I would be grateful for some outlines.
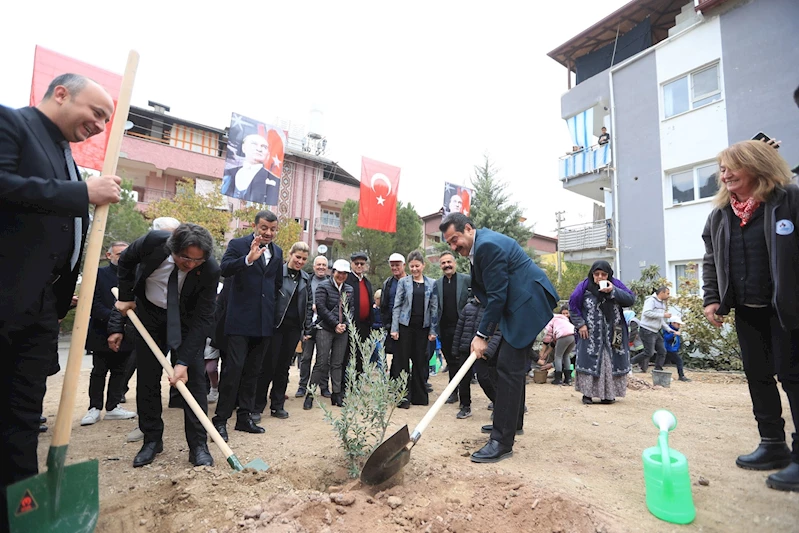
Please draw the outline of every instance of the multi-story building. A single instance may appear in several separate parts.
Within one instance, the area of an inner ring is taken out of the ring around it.
[[[792,166],[799,163],[799,112],[791,96],[799,83],[795,66],[799,64],[799,48],[796,44],[795,27],[799,17],[799,3],[794,0],[634,0],[547,54],[568,69],[568,92],[561,98],[562,116],[566,121],[575,147],[560,160],[560,178],[565,188],[604,204],[604,215],[584,227],[565,228],[560,238],[560,250],[587,259],[612,258],[618,276],[627,281],[639,277],[641,268],[657,264],[663,274],[676,284],[690,262],[700,264],[705,250],[700,236],[717,188],[716,154],[728,146],[762,132],[783,142],[780,152]],[[597,144],[603,125],[610,134],[609,144]]]
[[[227,137],[225,131],[168,115],[170,107],[149,101],[150,109],[131,106],[128,118],[130,123],[123,140],[118,168],[119,175],[132,181],[139,208],[144,211],[150,202],[173,197],[176,192],[176,183],[181,180],[193,181],[197,192],[209,191],[223,177]],[[303,227],[302,239],[311,247],[312,254],[316,254],[319,245],[327,245],[329,255],[333,242],[341,240],[341,208],[347,199],[358,200],[360,182],[332,160],[305,151],[290,137],[285,153],[279,203],[273,207],[280,218],[297,220]],[[241,206],[240,200],[226,197],[226,204],[217,208],[233,211]]]

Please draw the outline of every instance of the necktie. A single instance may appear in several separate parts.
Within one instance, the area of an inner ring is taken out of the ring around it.
[[[82,217],[75,217],[74,222],[74,239],[72,253],[70,260],[70,270],[74,269],[79,259],[81,250],[82,230]],[[62,144],[68,171],[70,177],[70,181],[79,181],[76,170],[76,168],[69,143],[63,140]]]
[[[179,347],[182,341],[181,335],[180,314],[180,303],[178,289],[178,268],[176,264],[169,278],[167,288],[167,344],[172,351],[176,351]]]

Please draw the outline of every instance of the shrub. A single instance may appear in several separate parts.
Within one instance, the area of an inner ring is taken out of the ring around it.
[[[387,370],[384,345],[381,341],[383,334],[381,330],[373,330],[367,339],[361,339],[351,319],[348,328],[350,354],[346,370],[348,389],[338,416],[322,402],[322,397],[316,394],[316,385],[311,386],[310,391],[317,399],[317,403],[324,412],[324,419],[332,425],[344,451],[349,474],[353,479],[358,477],[364,464],[373,451],[383,442],[390,420],[395,408],[405,395],[408,376],[404,370],[398,379],[390,379]],[[356,365],[359,349],[362,356],[363,372],[357,373]],[[370,362],[371,356],[379,342],[377,362]],[[345,312],[351,317],[346,300],[344,306]]]

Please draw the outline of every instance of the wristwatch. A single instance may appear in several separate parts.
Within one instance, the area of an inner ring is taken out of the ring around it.
[[[476,332],[476,336],[484,340],[488,340],[489,338],[488,336],[479,332]]]

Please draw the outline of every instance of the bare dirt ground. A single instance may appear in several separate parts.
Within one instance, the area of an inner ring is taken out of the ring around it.
[[[741,470],[734,463],[737,454],[751,452],[758,440],[745,380],[738,374],[688,372],[691,383],[673,382],[671,388],[651,387],[651,377],[636,373],[635,389],[614,405],[583,405],[574,389],[549,384],[528,384],[525,434],[517,437],[513,458],[491,465],[470,463],[468,455],[487,442],[479,427],[490,422],[486,399],[477,385],[473,386],[473,417],[457,421],[457,405],[445,406],[417,444],[403,473],[383,487],[367,487],[347,478],[343,454],[319,407],[303,412],[300,399],[292,398],[298,378],[293,368],[287,420],[264,417],[265,435],[236,432],[229,423],[230,445],[243,463],[259,456],[272,467],[266,472],[232,473],[216,446],[209,444],[217,466],[193,468],[188,461],[181,410],[165,409],[165,449],[151,466],[132,469],[132,460],[142,443],[125,443],[126,434],[136,427],[136,421],[102,421],[92,426],[78,426],[87,406],[88,369],[82,372],[68,463],[94,458],[100,461],[100,532],[338,532],[377,533],[401,531],[458,532],[580,532],[601,533],[696,531],[723,532],[799,532],[799,493],[782,493],[765,487],[766,473]],[[678,526],[660,521],[646,510],[641,452],[656,443],[657,431],[650,418],[657,408],[670,409],[679,422],[669,444],[688,457],[697,518],[690,526]],[[62,376],[51,377],[44,412],[51,424],[56,416]],[[409,411],[397,410],[390,433],[407,423],[411,429],[427,411],[414,405]],[[447,384],[445,375],[430,377],[436,391],[430,405]],[[39,453],[43,466],[51,436],[48,431],[40,440]],[[133,390],[126,407],[135,410]],[[168,387],[164,379],[164,406]],[[794,431],[789,420],[785,430]]]

